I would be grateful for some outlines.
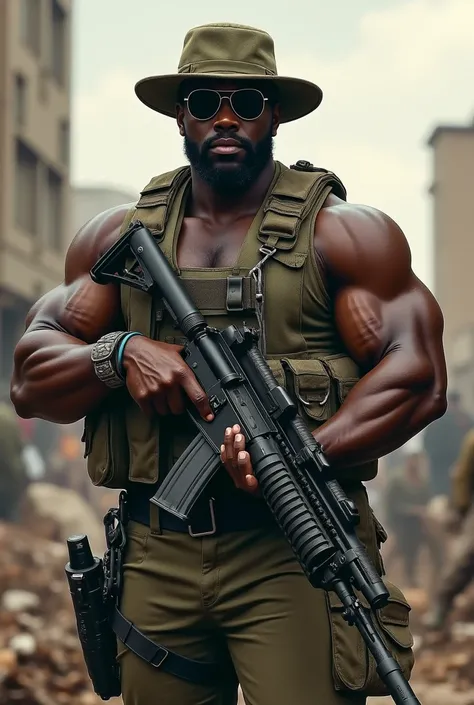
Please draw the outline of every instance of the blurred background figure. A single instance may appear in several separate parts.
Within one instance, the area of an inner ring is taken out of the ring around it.
[[[398,464],[389,471],[384,490],[384,519],[394,539],[384,558],[388,573],[392,570],[395,557],[401,561],[403,572],[403,585],[407,588],[420,587],[421,581],[420,565],[423,551],[428,554],[431,571],[435,575],[440,571],[441,555],[427,513],[427,508],[431,493],[429,468],[426,456],[423,450],[421,438],[417,436],[405,445],[398,454]]]
[[[453,470],[448,515],[446,523],[448,531],[459,533],[457,538],[445,572],[441,574],[437,587],[435,599],[431,609],[424,618],[424,625],[433,629],[440,629],[445,626],[447,617],[453,605],[454,600],[470,584],[474,577],[474,430],[471,429],[464,438],[459,456]]]
[[[457,390],[448,393],[448,408],[445,415],[427,427],[423,435],[424,449],[429,462],[431,491],[433,496],[449,496],[450,490],[451,472],[459,453],[465,435],[473,426],[473,420],[463,408],[461,397]]]
[[[23,452],[25,447],[22,438],[17,416],[9,399],[9,389],[3,385],[0,389],[0,520],[14,521],[17,517],[19,506],[29,482],[26,465]]]

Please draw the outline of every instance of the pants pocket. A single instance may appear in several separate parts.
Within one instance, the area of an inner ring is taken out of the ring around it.
[[[124,558],[124,569],[126,569],[142,563],[146,557],[150,532],[150,528],[149,527],[134,521],[130,520],[127,526],[126,533],[127,537]]]
[[[327,594],[327,600],[331,634],[333,677],[334,686],[337,691],[354,692],[362,692],[367,696],[382,696],[390,694],[377,674],[375,661],[367,648],[356,626],[349,626],[343,616],[343,606],[335,593],[331,592]],[[390,595],[386,606],[372,614],[373,623],[386,646],[399,665],[404,676],[409,680],[414,664],[413,639],[409,624],[409,613],[411,609],[401,590],[389,581],[384,581]],[[365,600],[359,596],[363,605]]]

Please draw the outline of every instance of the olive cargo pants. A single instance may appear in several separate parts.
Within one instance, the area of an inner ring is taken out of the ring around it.
[[[143,524],[129,521],[121,610],[125,616],[154,641],[182,655],[199,660],[218,661],[229,650],[247,705],[363,705],[367,699],[361,694],[336,692],[333,685],[331,635],[326,594],[310,585],[278,527],[263,528],[198,538],[183,533],[164,531],[160,536]],[[214,686],[198,685],[179,679],[149,665],[119,643],[119,661],[121,668],[124,705],[235,705],[237,685],[233,678]],[[374,525],[365,499],[365,517],[361,517],[361,538],[373,556],[376,541]]]
[[[160,533],[134,521],[128,524],[121,609],[124,615],[152,640],[182,655],[196,660],[225,662],[225,656],[230,654],[247,705],[365,705],[363,690],[381,695],[373,665],[369,664],[367,650],[357,629],[346,624],[342,616],[342,607],[333,594],[315,590],[304,575],[280,529],[273,523],[261,528],[198,538],[185,533],[166,531]],[[118,657],[121,668],[124,705],[235,705],[237,685],[233,674],[212,686],[188,683],[146,663],[120,643]],[[400,589],[386,581],[391,600],[382,612],[383,637],[401,660],[407,678],[413,665],[412,640],[408,619],[409,607]],[[348,494],[358,507],[360,519],[356,532],[380,574],[383,569],[378,547],[387,536],[370,509],[365,489],[361,486]]]

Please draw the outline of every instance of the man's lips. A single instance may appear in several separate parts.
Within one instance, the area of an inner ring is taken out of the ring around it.
[[[231,139],[218,139],[213,142],[210,151],[217,154],[234,154],[242,150],[243,148],[241,144],[235,140]]]

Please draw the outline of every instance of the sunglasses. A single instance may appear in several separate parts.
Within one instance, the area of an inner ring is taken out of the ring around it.
[[[193,118],[199,121],[206,121],[211,119],[219,112],[223,99],[228,100],[231,108],[237,117],[247,121],[255,120],[261,116],[265,108],[265,104],[268,99],[262,94],[260,90],[252,88],[248,88],[231,91],[219,91],[211,89],[197,89],[192,91],[184,101],[187,105],[188,111]]]

